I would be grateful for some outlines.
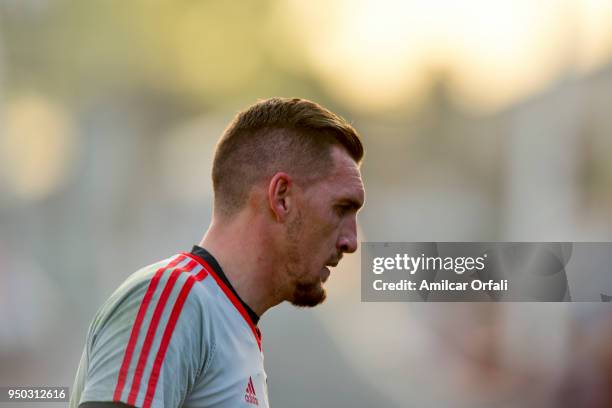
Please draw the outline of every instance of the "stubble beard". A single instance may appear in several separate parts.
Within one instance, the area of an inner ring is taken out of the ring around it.
[[[311,276],[306,268],[307,264],[300,254],[299,247],[299,238],[303,229],[303,220],[300,212],[295,219],[287,227],[287,242],[288,246],[287,251],[286,276],[288,280],[289,288],[292,292],[288,301],[292,304],[299,307],[313,307],[322,303],[326,298],[326,292],[322,285],[320,276]]]

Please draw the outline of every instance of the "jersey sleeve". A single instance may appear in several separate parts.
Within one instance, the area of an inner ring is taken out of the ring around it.
[[[117,401],[136,407],[171,408],[180,407],[199,376],[207,358],[204,308],[195,293],[193,286],[204,277],[194,262],[183,258],[177,265],[159,269],[153,276],[128,288],[110,299],[98,314],[90,329],[87,350],[87,367],[83,389],[79,402],[94,401]]]

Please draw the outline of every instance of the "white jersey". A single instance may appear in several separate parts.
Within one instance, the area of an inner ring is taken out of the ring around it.
[[[81,359],[72,393],[70,408],[77,408],[80,403],[88,401],[115,401],[142,408],[195,408],[268,407],[267,382],[264,368],[260,333],[241,301],[220,276],[224,276],[213,257],[205,259],[193,253],[183,253],[144,268],[132,275],[118,288],[97,313],[88,331],[86,346]]]

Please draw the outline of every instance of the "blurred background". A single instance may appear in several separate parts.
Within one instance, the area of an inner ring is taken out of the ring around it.
[[[289,95],[312,99],[348,118],[362,134],[367,151],[362,170],[368,198],[360,217],[361,241],[612,241],[612,2],[603,0],[489,0],[183,1],[129,1],[0,0],[0,385],[72,385],[89,322],[102,302],[133,270],[199,243],[211,217],[211,161],[215,142],[234,113],[261,98]],[[347,257],[328,282],[328,302],[314,310],[298,310],[285,304],[268,311],[261,323],[272,407],[612,407],[612,310],[608,303],[432,304],[361,303],[359,254]]]

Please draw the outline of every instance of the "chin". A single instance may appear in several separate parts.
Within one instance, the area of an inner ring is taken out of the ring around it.
[[[326,291],[318,281],[316,284],[298,284],[294,290],[293,297],[290,301],[293,305],[300,307],[313,307],[318,305],[324,302],[327,296]]]

